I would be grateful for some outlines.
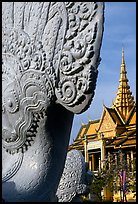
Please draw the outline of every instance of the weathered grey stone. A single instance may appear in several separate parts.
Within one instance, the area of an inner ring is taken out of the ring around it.
[[[103,32],[104,10],[104,6],[102,2],[2,2],[2,110],[2,193],[3,199],[7,201],[55,201],[55,196],[57,188],[64,166],[74,113],[80,113],[86,110],[89,106],[94,95],[98,70],[97,70],[100,59],[100,51]]]
[[[58,198],[58,202],[82,202],[82,197],[80,196],[84,195],[86,196],[89,194],[90,190],[89,188],[93,178],[93,174],[88,168],[88,164],[86,163],[84,158],[82,154],[79,150],[72,150],[67,153],[67,155],[65,165],[63,172],[56,194]]]

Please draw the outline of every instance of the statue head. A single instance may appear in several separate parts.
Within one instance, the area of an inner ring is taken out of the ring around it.
[[[37,116],[40,112],[45,116],[47,108],[54,102],[61,105],[73,113],[80,113],[86,110],[89,106],[94,95],[98,71],[97,69],[100,59],[100,50],[103,28],[103,4],[94,2],[89,3],[83,2],[74,3],[72,2],[51,2],[43,3],[39,2],[38,5],[17,3],[3,3],[3,47],[3,72],[2,76],[3,80],[2,84],[3,88],[3,145],[7,151],[12,152],[20,150],[24,152],[27,149],[25,143],[31,143],[35,135],[36,128],[38,124],[34,121]],[[43,8],[46,14],[42,13],[42,18],[38,17]],[[11,10],[17,10],[12,17],[10,14]],[[32,13],[28,8],[33,8]],[[26,19],[22,18],[23,12]],[[6,8],[10,12],[6,14]],[[25,8],[24,12],[22,9],[23,5]],[[39,5],[41,9],[39,11]]]
[[[7,46],[7,52],[3,53],[2,58],[3,62],[2,85],[2,112],[3,122],[2,129],[3,147],[10,153],[21,152],[25,152],[34,139],[37,131],[38,126],[38,122],[46,116],[47,109],[53,101],[54,95],[54,87],[55,77],[55,73],[52,66],[46,64],[46,54],[41,43],[34,44],[25,32],[21,31],[12,30],[11,37]],[[14,48],[10,54],[10,46]]]
[[[67,153],[67,155],[66,160],[62,176],[58,187],[57,192],[58,201],[61,202],[73,202],[82,201],[82,200],[81,196],[88,195],[88,194],[90,191],[90,189],[89,188],[93,178],[93,174],[88,168],[88,164],[86,163],[82,154],[79,150],[72,150]]]
[[[44,169],[46,169],[46,175],[52,175],[50,178],[54,180],[53,186],[55,186],[53,192],[55,192],[63,170],[71,129],[74,113],[79,114],[86,110],[89,106],[93,98],[95,89],[98,72],[98,67],[100,60],[100,53],[103,31],[103,16],[104,6],[102,2],[3,2],[2,9],[2,103],[2,146],[6,156],[2,157],[5,165],[9,158],[14,161],[11,155],[22,154],[24,156],[20,163],[20,171],[23,171],[22,163],[28,164],[30,154],[39,167],[36,171],[43,169],[42,175],[44,175]],[[39,159],[39,155],[34,155],[36,146],[39,150],[40,146],[42,150],[39,152],[43,159]],[[17,174],[15,172],[10,175],[15,175],[14,181],[18,192],[19,191],[16,178]],[[46,185],[47,177],[37,187]],[[55,160],[55,154],[59,159],[59,168]],[[44,160],[45,167],[48,162],[47,168],[42,166],[39,162]],[[53,173],[55,168],[57,170],[53,179]],[[5,171],[5,175],[10,174]],[[3,164],[3,173],[5,168]],[[35,175],[37,178],[38,172]],[[26,182],[29,181],[26,177]]]

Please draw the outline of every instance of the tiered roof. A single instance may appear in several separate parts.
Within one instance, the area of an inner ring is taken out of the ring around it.
[[[122,50],[122,60],[120,73],[120,77],[118,89],[116,97],[113,103],[111,108],[109,108],[104,105],[103,106],[103,111],[100,119],[98,120],[89,120],[87,124],[83,124],[81,127],[79,132],[73,144],[69,146],[69,150],[72,149],[78,149],[83,151],[84,147],[84,141],[87,138],[88,141],[96,141],[102,139],[100,138],[104,138],[106,146],[106,148],[114,147],[115,148],[124,147],[136,146],[136,104],[128,83],[127,74],[124,56],[124,50]]]

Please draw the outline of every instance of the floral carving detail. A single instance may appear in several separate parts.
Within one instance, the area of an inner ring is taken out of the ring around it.
[[[18,95],[15,90],[9,90],[9,92],[5,98],[3,95],[3,105],[7,107],[7,111],[11,112],[9,113],[14,113],[14,112],[18,111],[19,107],[19,102]]]
[[[76,89],[73,78],[72,79],[64,78],[60,81],[59,86],[59,88],[57,94],[58,98],[60,98],[65,104],[72,105],[72,101],[73,103],[76,96]]]
[[[51,63],[49,61],[46,56],[46,53],[44,49],[41,41],[35,42],[29,36],[29,35],[22,30],[12,30],[10,34],[10,37],[8,42],[4,42],[3,49],[3,53],[9,53],[17,57],[21,64],[21,71],[23,72],[29,69],[36,70],[40,71],[42,73],[46,73],[52,80],[53,86],[55,83],[55,75],[54,70]]]
[[[67,155],[65,164],[61,179],[59,184],[58,189],[56,194],[58,198],[58,202],[71,202],[74,197],[75,199],[75,196],[85,195],[85,193],[89,193],[89,191],[88,189],[93,177],[93,174],[88,170],[87,165],[84,160],[84,158],[81,152],[77,150],[70,150]]]
[[[73,101],[67,100],[68,96],[63,97],[63,89],[61,85],[64,83],[59,80],[59,84],[57,85],[56,94],[58,101],[64,106],[68,109],[72,111],[70,107],[74,107],[73,108],[73,112],[78,113],[82,112],[87,109],[83,107],[83,105],[87,99],[88,95],[91,94],[90,101],[94,95],[94,90],[96,85],[96,81],[98,72],[97,68],[99,64],[99,50],[95,48],[98,39],[101,39],[102,35],[98,33],[98,28],[99,22],[96,18],[96,14],[97,16],[99,11],[98,12],[99,7],[98,3],[94,2],[78,2],[74,5],[67,2],[65,5],[67,10],[68,18],[68,22],[67,31],[65,37],[65,42],[62,50],[59,68],[59,76],[67,81],[71,81],[69,86],[74,87],[75,95],[72,95],[74,99]],[[82,105],[82,110],[78,111],[75,107],[79,104],[83,104]],[[71,83],[73,79],[76,83]],[[104,19],[100,19],[101,21]]]

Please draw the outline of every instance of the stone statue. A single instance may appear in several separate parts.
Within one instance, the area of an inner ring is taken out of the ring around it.
[[[91,183],[93,178],[93,174],[88,168],[88,163],[86,163],[82,154],[79,150],[72,150],[67,153],[67,155],[64,170],[58,187],[56,195],[57,195],[59,203],[60,202],[82,202],[82,195],[88,195],[90,191],[89,187]]]
[[[96,83],[98,70],[97,70],[100,60],[100,51],[103,33],[104,15],[104,4],[101,2],[2,2],[2,196],[5,201],[13,202],[44,201],[51,202],[56,200],[56,192],[64,167],[72,124],[74,113],[79,114],[86,110],[93,99]]]

